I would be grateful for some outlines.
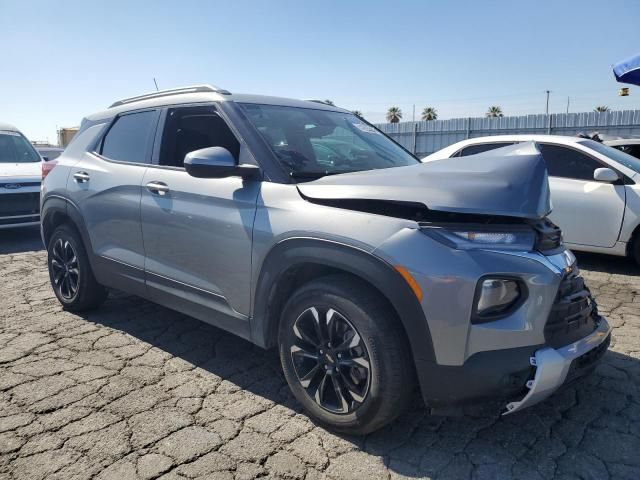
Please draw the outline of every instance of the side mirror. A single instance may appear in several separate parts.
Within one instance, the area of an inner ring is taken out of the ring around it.
[[[594,171],[593,179],[597,181],[611,183],[618,181],[620,177],[618,173],[613,170],[609,168],[597,168]]]
[[[244,178],[256,178],[260,172],[259,167],[254,165],[242,164],[237,164],[235,159],[231,153],[225,148],[221,147],[208,147],[203,149],[190,152],[185,156],[184,163],[185,169],[189,175],[198,178],[224,178],[232,176],[240,176]]]
[[[42,156],[43,161],[47,162],[49,161],[49,157],[47,156]]]

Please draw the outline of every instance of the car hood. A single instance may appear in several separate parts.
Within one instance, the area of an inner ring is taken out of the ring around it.
[[[541,154],[533,142],[527,142],[505,147],[480,154],[420,164],[412,166],[373,170],[324,177],[308,183],[298,184],[298,189],[303,196],[311,200],[370,200],[415,203],[423,204],[430,210],[448,212],[508,216],[535,219],[543,218],[551,212],[550,194],[546,166]]]
[[[8,163],[4,163],[0,162],[0,178],[7,177],[41,177],[41,162]]]

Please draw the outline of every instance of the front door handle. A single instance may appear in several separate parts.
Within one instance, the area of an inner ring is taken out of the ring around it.
[[[157,194],[162,196],[167,194],[168,193],[170,189],[169,189],[168,185],[163,182],[155,181],[153,181],[146,184],[146,188],[152,193]]]
[[[90,180],[90,176],[87,172],[81,171],[74,173],[73,177],[77,183],[85,183],[89,181]]]

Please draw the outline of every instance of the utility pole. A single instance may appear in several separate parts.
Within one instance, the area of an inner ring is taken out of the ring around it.
[[[546,112],[547,116],[549,112],[549,97],[551,92],[550,90],[546,90]]]
[[[568,95],[567,100],[566,112],[568,115],[569,111],[570,101],[570,97]]]
[[[412,117],[412,121],[415,122],[415,104],[413,104],[413,110]]]
[[[154,76],[153,79],[155,85],[156,91],[159,91],[158,85]]]

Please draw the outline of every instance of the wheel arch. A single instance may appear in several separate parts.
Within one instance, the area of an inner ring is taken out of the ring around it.
[[[59,225],[67,224],[76,230],[82,239],[90,261],[93,265],[93,252],[89,235],[86,226],[78,208],[70,201],[64,197],[56,196],[49,196],[44,201],[41,210],[41,233],[45,248],[48,248],[48,244],[52,234]]]
[[[334,241],[311,238],[295,238],[282,241],[275,245],[268,254],[262,264],[256,285],[254,300],[254,313],[251,319],[252,340],[261,347],[270,348],[276,345],[280,313],[287,299],[294,290],[310,280],[334,273],[341,273],[353,276],[381,294],[395,311],[410,345],[413,357],[428,361],[435,361],[431,336],[422,307],[403,277],[388,263],[366,251]]]
[[[627,249],[626,253],[628,257],[634,257],[635,253],[634,248],[640,249],[640,222],[634,228],[631,234],[627,243]],[[640,256],[637,260],[640,265]]]

